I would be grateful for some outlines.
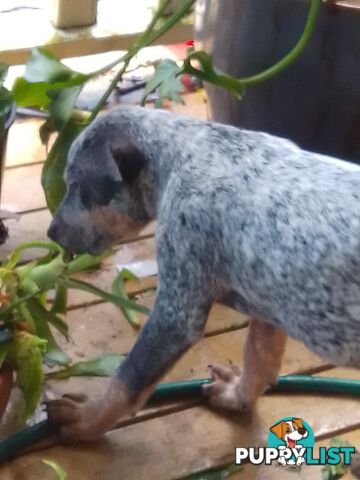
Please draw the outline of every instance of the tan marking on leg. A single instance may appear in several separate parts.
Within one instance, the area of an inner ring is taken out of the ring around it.
[[[241,372],[236,366],[224,367],[216,365],[210,366],[214,382],[210,384],[203,387],[204,394],[209,398],[209,403],[215,407],[239,411],[250,410],[255,404],[259,396],[265,392],[267,388],[276,382],[281,366],[281,360],[284,352],[287,337],[285,333],[272,325],[263,321],[256,319],[252,319],[250,324],[249,331],[245,346],[244,353],[243,371]]]
[[[59,429],[60,436],[65,442],[82,441],[90,441],[100,437],[113,427],[120,421],[136,414],[144,405],[156,386],[156,382],[142,391],[135,400],[130,400],[130,396],[125,384],[120,381],[117,377],[113,377],[105,394],[99,397],[89,398],[83,394],[68,394],[59,399],[46,402],[49,421]]]
[[[244,364],[241,382],[242,397],[250,404],[255,403],[258,397],[264,393],[270,386],[276,383],[281,366],[282,359],[285,349],[287,337],[286,333],[270,324],[260,320],[255,319],[250,322],[249,333],[246,342],[244,353]]]

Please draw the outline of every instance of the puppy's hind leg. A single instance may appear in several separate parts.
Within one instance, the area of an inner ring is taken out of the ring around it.
[[[58,428],[61,438],[66,441],[81,440],[92,440],[99,437],[116,424],[120,419],[135,414],[137,410],[143,406],[157,383],[164,374],[185,351],[196,341],[201,338],[204,326],[211,303],[201,297],[196,289],[190,291],[184,280],[179,284],[174,280],[172,283],[160,287],[154,307],[133,348],[119,368],[117,373],[112,379],[106,392],[96,398],[88,398],[82,395],[67,395],[60,399],[52,401],[47,403],[49,421]]]
[[[213,379],[213,383],[203,386],[203,394],[208,397],[210,405],[214,407],[238,411],[250,410],[255,404],[258,397],[264,393],[267,388],[276,382],[280,370],[282,357],[284,352],[287,337],[285,333],[272,325],[261,320],[253,319],[250,323],[248,335],[244,350],[242,373],[234,364],[227,368],[217,365],[210,366]]]

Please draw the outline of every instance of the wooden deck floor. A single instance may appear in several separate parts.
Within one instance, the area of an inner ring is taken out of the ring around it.
[[[265,446],[269,427],[284,416],[303,417],[314,429],[319,445],[329,444],[331,437],[338,436],[358,447],[360,443],[360,410],[357,398],[314,395],[293,395],[279,394],[262,397],[254,416],[222,415],[211,410],[202,404],[186,401],[144,410],[134,419],[118,427],[97,443],[73,447],[55,446],[21,457],[0,468],[0,480],[54,480],[54,473],[42,463],[42,459],[49,459],[57,462],[68,474],[68,480],[164,480],[181,478],[195,471],[234,462],[234,446]],[[2,202],[2,208],[22,213],[20,221],[9,221],[10,239],[1,249],[2,254],[11,251],[18,242],[34,239],[45,239],[50,216],[46,209],[40,182],[41,163],[46,153],[37,139],[38,121],[20,121],[11,130]],[[106,303],[94,304],[94,297],[84,293],[71,293],[71,309],[67,318],[70,328],[71,342],[64,346],[74,360],[87,358],[109,351],[128,353],[138,334],[114,307]],[[241,365],[243,347],[247,332],[247,318],[227,308],[217,305],[212,309],[204,338],[180,360],[167,376],[167,381],[208,376],[207,366],[211,362],[226,363],[229,359]],[[86,279],[104,288],[109,288],[117,263],[154,258],[155,246],[153,237],[155,225],[151,225],[139,238],[120,246],[115,257],[108,260],[101,272],[86,275]],[[289,339],[282,367],[282,373],[308,372],[323,375],[360,378],[360,373],[349,370],[331,368],[301,344]],[[277,467],[256,467],[247,465],[232,478],[247,479],[321,479],[321,467],[307,466],[297,473],[284,471]],[[79,390],[89,392],[98,390],[104,380],[75,378],[51,383],[57,393]],[[138,293],[142,302],[150,306],[154,301],[155,276],[138,281],[131,281],[126,285],[129,291]],[[188,97],[186,107],[176,107],[187,113],[206,119],[206,106],[198,93]]]

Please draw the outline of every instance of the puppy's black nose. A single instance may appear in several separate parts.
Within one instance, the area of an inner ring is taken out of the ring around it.
[[[299,428],[298,430],[299,434],[304,435],[306,433],[306,429],[304,428]]]
[[[63,228],[62,222],[55,218],[54,218],[48,230],[47,234],[50,239],[56,242],[58,242],[61,231]]]

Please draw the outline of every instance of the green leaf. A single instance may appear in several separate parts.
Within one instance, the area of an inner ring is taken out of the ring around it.
[[[32,83],[28,81],[22,77],[16,79],[13,85],[12,92],[16,101],[17,105],[21,107],[36,107],[42,109],[47,109],[51,100],[47,93],[49,89],[49,84],[44,82]]]
[[[48,146],[51,136],[56,130],[54,123],[51,117],[50,117],[40,126],[39,130],[39,134],[41,142],[44,146],[48,147]]]
[[[182,102],[180,95],[184,90],[184,89],[179,76],[182,73],[182,69],[178,66],[176,62],[170,59],[165,59],[160,61],[156,64],[154,74],[145,87],[142,102],[144,104],[148,95],[152,92],[156,90],[160,96],[178,102]]]
[[[56,287],[56,291],[54,301],[51,309],[51,313],[57,314],[55,313],[66,314],[67,312],[67,287],[60,283]]]
[[[30,299],[35,298],[33,297],[39,293],[37,291],[36,293],[32,293],[17,299],[8,305],[0,308],[0,320],[2,320],[6,318],[14,309],[18,308],[18,306],[25,302],[29,301]]]
[[[55,55],[41,48],[35,48],[31,51],[31,55],[27,63],[24,78],[28,81],[33,83],[38,82],[52,82],[67,81],[75,75],[78,74],[60,62]]]
[[[91,360],[77,362],[61,370],[47,374],[46,377],[49,379],[66,379],[75,376],[96,376],[105,377],[112,376],[122,361],[124,360],[125,356],[114,353],[105,353]]]
[[[239,98],[243,96],[245,92],[245,87],[241,82],[241,81],[231,76],[227,75],[213,65],[212,59],[205,51],[197,51],[192,53],[184,60],[183,73],[187,73],[195,76],[201,80],[220,86],[228,90],[234,94]],[[199,68],[193,65],[193,61],[199,62],[200,66]]]
[[[45,308],[37,299],[33,298],[28,301],[27,306],[32,316],[35,327],[36,333],[38,337],[47,341],[46,349],[44,358],[49,366],[60,365],[67,365],[71,363],[71,359],[60,347],[55,340],[48,324],[50,313]]]
[[[72,260],[68,264],[66,270],[66,275],[71,275],[88,270],[92,269],[97,268],[101,265],[102,261],[115,253],[111,250],[107,250],[99,255],[95,255],[85,254],[78,255]]]
[[[42,364],[42,356],[46,348],[46,341],[28,333],[22,331],[15,334],[9,353],[9,358],[11,363],[16,371],[16,383],[23,395],[25,402],[25,409],[21,417],[25,420],[33,413],[40,399],[44,376]]]
[[[66,480],[67,477],[67,473],[55,462],[49,460],[43,459],[42,462],[46,465],[50,467],[55,473],[57,477],[58,480]]]
[[[64,65],[52,54],[43,49],[34,48],[26,67],[24,77],[16,80],[13,87],[13,91],[17,104],[24,107],[29,106],[41,108],[41,109],[48,108],[56,128],[60,131],[70,118],[77,98],[81,90],[83,85],[89,78],[89,76],[75,71]]]
[[[82,89],[82,85],[78,86],[72,87],[62,89],[52,90],[48,92],[48,94],[52,100],[51,104],[49,106],[49,110],[53,120],[56,129],[61,130],[64,126],[71,116],[77,99]]]
[[[66,268],[66,265],[63,258],[63,252],[60,252],[55,258],[45,263],[38,265],[31,269],[28,275],[24,279],[30,278],[37,286],[41,291],[46,291],[52,289],[55,285],[57,280],[61,274],[65,272]]]
[[[132,274],[129,270],[123,269],[115,278],[112,283],[111,290],[113,294],[125,299],[130,300],[125,289],[124,282],[125,278],[136,278],[136,276]],[[119,307],[132,327],[139,329],[141,325],[138,319],[136,314],[133,309],[128,309],[123,307]]]
[[[18,106],[27,107],[36,107],[42,109],[49,108],[62,90],[70,90],[73,88],[79,89],[79,93],[86,79],[78,78],[74,78],[66,82],[56,82],[52,83],[46,82],[40,82],[32,83],[22,77],[20,77],[15,80],[12,90],[12,92]],[[76,97],[73,103],[75,103],[77,96]]]
[[[125,281],[132,280],[137,280],[138,278],[136,275],[129,270],[125,268],[123,268],[120,273],[120,277]]]
[[[44,317],[51,324],[67,339],[69,338],[68,335],[68,326],[66,322],[55,314],[53,311],[48,311],[44,306],[39,303],[42,307],[43,308],[42,313]]]
[[[70,120],[65,126],[62,132],[60,132],[49,153],[43,168],[41,180],[49,210],[53,213],[57,210],[66,192],[66,187],[64,179],[64,173],[67,161],[67,156],[70,148],[74,140],[84,127]]]
[[[132,309],[142,313],[149,314],[149,309],[130,300],[112,294],[104,291],[84,281],[78,280],[62,277],[61,281],[70,289],[77,289],[91,293],[101,298],[106,301],[113,303],[115,305],[128,309]]]
[[[224,480],[231,477],[235,473],[241,470],[242,466],[232,464],[225,467],[218,469],[217,468],[213,469],[209,469],[194,473],[188,476],[187,476],[182,480]]]

